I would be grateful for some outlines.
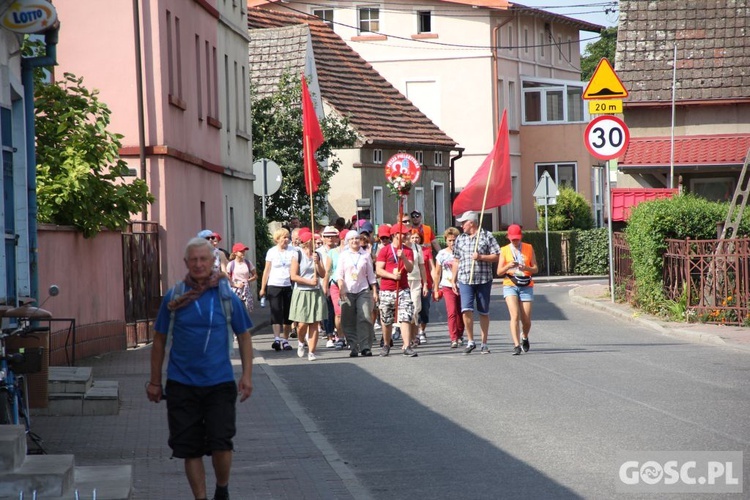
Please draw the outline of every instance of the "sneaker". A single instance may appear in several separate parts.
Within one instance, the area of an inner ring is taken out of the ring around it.
[[[362,356],[365,357],[371,357],[372,355],[372,351],[369,349],[363,349],[361,353]]]
[[[464,354],[470,354],[476,347],[475,343],[471,342],[470,342],[464,350]]]
[[[527,336],[527,338],[522,338],[521,340],[521,344],[523,352],[528,352],[530,347],[529,341]]]
[[[340,339],[336,341],[334,346],[335,350],[343,350],[345,346],[346,345],[344,340]]]
[[[314,353],[310,352],[308,354],[308,361],[313,361],[317,360],[317,356]]]
[[[457,341],[452,341],[450,347],[453,349],[457,348],[459,344],[458,343]]]
[[[358,356],[358,352],[356,350],[352,349],[350,353],[349,357],[356,357]],[[364,356],[364,353],[363,354]]]
[[[424,334],[424,333],[419,336],[419,341],[420,345],[422,344],[426,344],[427,342],[427,338]]]
[[[393,340],[397,340],[401,338],[401,335],[400,328],[396,327],[393,329],[392,338]]]
[[[335,344],[333,340],[334,339],[328,339],[326,343],[326,348],[334,348]]]
[[[299,341],[297,349],[297,354],[300,358],[304,357],[305,347],[304,343]]]
[[[522,350],[520,346],[515,346],[512,355],[516,356],[521,354],[522,352]]]
[[[281,349],[281,344],[280,340],[276,339],[278,340],[274,340],[271,347],[276,351],[280,351]]]
[[[290,338],[297,338],[298,336],[296,328],[292,328],[290,334]]]
[[[490,350],[488,346],[487,347],[486,345],[481,347],[480,352],[482,354],[490,354]]]
[[[461,346],[464,344],[464,339],[463,337],[459,337],[457,341],[458,345]]]
[[[403,355],[409,357],[416,357],[419,355],[418,354],[415,350],[410,347],[409,347],[404,350],[403,351]]]
[[[381,357],[387,357],[389,354],[390,350],[390,346],[389,346],[386,345],[382,346],[380,354]]]
[[[284,351],[289,351],[293,350],[290,344],[285,340],[284,340],[281,342],[282,348]]]

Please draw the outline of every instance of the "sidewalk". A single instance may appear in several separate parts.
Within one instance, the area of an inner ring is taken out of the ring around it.
[[[627,304],[613,303],[610,296],[608,284],[584,284],[569,291],[572,302],[601,310],[615,317],[633,321],[664,334],[681,338],[688,341],[706,343],[725,346],[750,352],[750,328],[717,325],[698,323],[688,323],[670,322],[635,310]]]
[[[268,308],[257,308],[253,315],[256,346],[253,376],[254,391],[250,399],[237,405],[237,432],[230,488],[231,497],[235,499],[335,499],[368,498],[349,469],[317,431],[314,423],[299,416],[305,414],[259,354],[258,343],[264,348],[267,340],[270,345]],[[80,364],[93,367],[95,380],[119,380],[121,402],[119,414],[115,416],[35,417],[32,424],[35,432],[43,437],[48,454],[74,453],[76,465],[108,465],[133,464],[134,499],[192,498],[184,473],[182,460],[170,459],[171,451],[166,443],[168,437],[166,403],[154,404],[147,400],[144,385],[149,380],[151,347],[115,352],[84,360]],[[210,462],[206,458],[208,497],[212,497],[215,484]],[[236,358],[235,362],[237,372],[241,363]]]

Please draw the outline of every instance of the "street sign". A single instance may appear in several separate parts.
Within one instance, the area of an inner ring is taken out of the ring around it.
[[[590,122],[585,131],[584,136],[584,141],[587,148],[592,155],[597,158],[603,160],[608,160],[617,158],[626,150],[629,143],[629,129],[622,120],[614,116],[604,115],[597,117]]]
[[[584,100],[595,99],[620,99],[628,96],[628,92],[606,58],[602,58],[598,64],[593,75],[582,96]]]
[[[253,173],[256,178],[253,186],[255,195],[262,197],[262,216],[266,218],[266,197],[275,193],[281,186],[283,178],[280,168],[276,163],[269,159],[264,158],[257,161],[253,164]]]
[[[612,99],[610,100],[589,100],[588,103],[589,114],[623,114],[623,101],[619,99]]]
[[[389,180],[397,176],[409,181],[413,184],[417,182],[421,173],[421,166],[417,160],[412,156],[406,153],[397,153],[390,158],[386,164],[385,169],[385,176],[387,180]]]
[[[548,172],[544,171],[532,195],[536,198],[537,205],[541,206],[554,205],[556,204],[556,198],[559,194],[558,187]]]
[[[48,30],[54,24],[57,19],[57,14],[53,5],[49,2],[45,0],[17,0],[10,2],[0,15],[0,26],[17,33],[33,34],[42,32]]]

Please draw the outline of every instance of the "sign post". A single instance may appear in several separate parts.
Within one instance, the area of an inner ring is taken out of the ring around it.
[[[544,171],[532,195],[536,198],[536,204],[545,206],[545,235],[547,276],[550,277],[550,263],[548,217],[548,205],[556,205],[556,198],[559,193],[558,187],[547,171]]]
[[[615,159],[622,155],[628,147],[629,139],[629,130],[622,120],[608,114],[615,113],[622,113],[622,99],[629,95],[627,90],[609,62],[606,58],[602,58],[599,62],[589,83],[583,93],[582,98],[589,101],[589,108],[590,114],[603,114],[590,122],[584,134],[584,141],[590,153],[596,158],[607,161],[606,174],[606,195],[608,226],[609,261],[611,301],[615,303],[615,292],[613,256],[611,190],[611,168],[616,165]]]
[[[266,197],[275,193],[280,188],[283,177],[279,166],[270,159],[263,158],[253,163],[253,170],[256,180],[253,184],[254,188],[254,194],[262,197],[262,215],[265,220],[266,214]]]

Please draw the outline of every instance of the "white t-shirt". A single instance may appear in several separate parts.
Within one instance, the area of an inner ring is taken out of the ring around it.
[[[291,262],[296,254],[296,249],[290,245],[287,249],[283,250],[276,246],[269,249],[266,255],[266,263],[271,266],[268,278],[267,285],[272,286],[287,287],[291,286],[290,272]]]
[[[446,247],[438,252],[436,259],[437,265],[439,265],[442,269],[439,287],[452,287],[452,267],[454,259],[454,255]]]

